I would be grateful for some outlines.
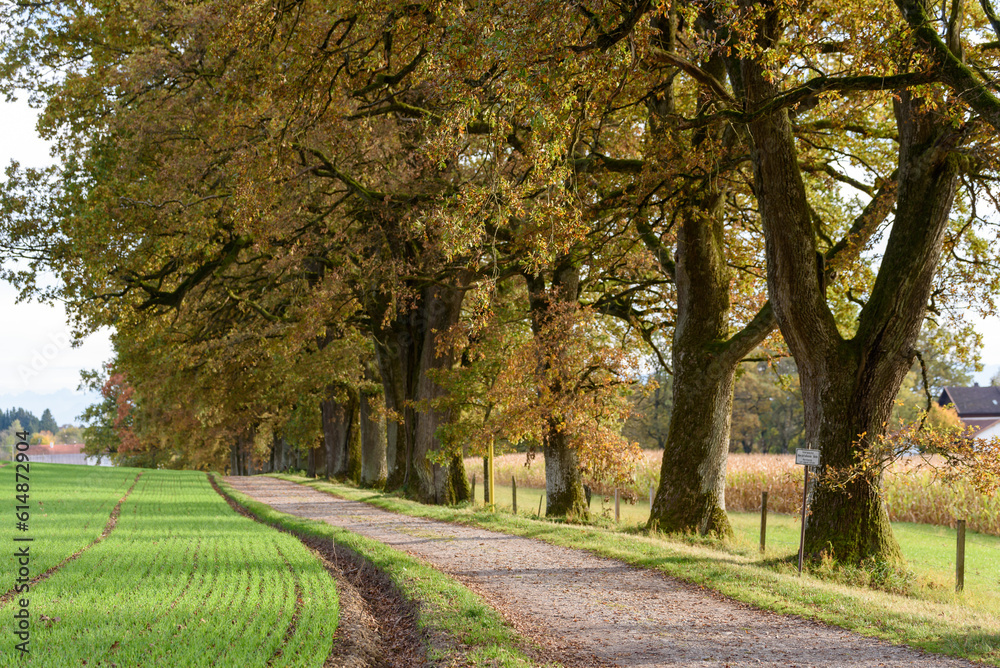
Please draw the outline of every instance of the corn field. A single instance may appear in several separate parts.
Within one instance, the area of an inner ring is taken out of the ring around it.
[[[885,496],[891,520],[896,521],[954,526],[957,519],[966,519],[969,530],[1000,536],[1000,497],[982,495],[966,483],[949,484],[937,479],[931,470],[917,469],[900,462],[887,472],[884,482]],[[801,511],[803,467],[794,465],[794,455],[729,454],[727,470],[726,507],[734,511],[760,511],[761,491],[768,491],[768,507],[770,512],[795,514]],[[509,485],[512,476],[516,478],[518,486],[541,488],[545,486],[543,457],[539,455],[527,467],[525,454],[509,454],[497,458],[495,465],[497,485]],[[655,489],[659,481],[660,451],[644,451],[644,462],[637,468],[634,485],[623,491],[626,498],[646,500],[651,486]],[[484,477],[483,458],[468,458],[465,463],[470,477],[474,474],[480,486]],[[611,495],[614,491],[596,483],[590,485],[596,494]]]

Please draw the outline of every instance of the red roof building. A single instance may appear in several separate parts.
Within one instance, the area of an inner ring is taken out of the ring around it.
[[[27,451],[29,458],[32,457],[42,455],[82,454],[84,446],[83,442],[73,444],[44,444],[30,445]]]

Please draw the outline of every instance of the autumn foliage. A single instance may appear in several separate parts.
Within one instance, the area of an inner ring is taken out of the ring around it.
[[[879,475],[885,444],[917,436],[891,433],[892,402],[917,355],[920,329],[929,312],[943,322],[973,301],[989,311],[1000,286],[995,223],[983,209],[1000,170],[998,52],[981,38],[1000,29],[988,2],[958,4],[939,18],[920,0],[868,3],[551,1],[407,4],[392,1],[160,3],[10,3],[1,8],[0,87],[27,90],[43,109],[40,128],[53,142],[57,164],[47,170],[11,166],[0,190],[3,249],[23,262],[3,271],[28,294],[66,300],[80,334],[113,326],[116,356],[101,409],[124,454],[145,453],[177,466],[303,465],[312,474],[336,476],[355,469],[360,442],[386,458],[388,484],[422,500],[448,504],[468,497],[462,454],[522,444],[563,456],[546,485],[567,492],[555,513],[580,511],[580,474],[621,485],[633,477],[638,450],[620,434],[631,407],[627,394],[652,364],[673,375],[671,416],[653,526],[727,534],[723,494],[734,387],[740,364],[780,327],[782,339],[768,344],[795,357],[803,399],[803,438],[826,452],[811,546],[836,542],[847,560],[898,554],[885,518]],[[947,456],[971,470],[989,471],[989,458],[953,439]],[[362,419],[360,397],[380,394],[380,407]],[[37,279],[46,270],[62,279],[53,287]]]

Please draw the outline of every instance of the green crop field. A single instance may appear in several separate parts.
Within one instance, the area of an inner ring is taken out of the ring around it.
[[[31,570],[33,576],[55,566],[66,557],[83,548],[99,536],[105,527],[112,510],[134,481],[139,470],[122,468],[88,467],[33,464],[30,471],[31,536],[33,536]],[[0,525],[0,543],[4,546],[3,573],[0,582],[0,593],[6,592],[14,586],[14,564],[13,549],[5,549],[14,545],[13,538],[16,533],[14,509],[16,504],[15,473],[13,465],[0,469],[0,506],[4,511]]]
[[[113,508],[135,482],[112,532],[30,588],[31,652],[26,662],[15,655],[13,629],[9,622],[0,647],[0,665],[65,666],[321,666],[330,654],[337,623],[338,601],[334,582],[320,562],[294,538],[237,515],[210,485],[204,473],[144,470],[108,468],[31,464],[31,531],[31,547],[31,576],[35,576],[92,543],[104,531]],[[8,547],[14,545],[14,467],[0,468],[1,507],[5,510],[0,537]],[[6,556],[2,592],[13,588],[13,558]],[[9,621],[18,601],[8,599],[1,612]]]

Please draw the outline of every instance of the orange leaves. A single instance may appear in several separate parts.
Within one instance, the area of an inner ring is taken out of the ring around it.
[[[432,407],[452,410],[452,422],[439,430],[443,441],[453,447],[468,446],[470,454],[483,454],[491,440],[502,453],[505,443],[541,447],[552,429],[566,436],[569,446],[577,450],[584,475],[593,480],[616,484],[630,482],[641,451],[621,436],[620,429],[631,408],[626,396],[637,374],[638,359],[616,345],[593,313],[572,303],[550,307],[540,331],[532,335],[524,318],[521,290],[499,294],[483,291],[469,300],[479,317],[461,322],[443,337],[443,344],[461,352],[462,366],[435,375],[435,380],[449,392]],[[482,300],[492,296],[489,306]]]
[[[981,494],[990,495],[1000,486],[1000,438],[983,439],[975,437],[975,429],[964,426],[951,407],[942,408],[935,405],[929,413],[921,413],[916,420],[907,422],[900,419],[897,428],[887,430],[881,435],[871,438],[865,432],[859,435],[855,444],[856,460],[854,465],[840,470],[826,469],[825,474],[831,484],[842,485],[857,477],[878,477],[895,467],[895,474],[902,475],[918,469],[929,469],[935,478],[954,486],[970,485]],[[894,466],[898,462],[905,462],[905,467]]]

